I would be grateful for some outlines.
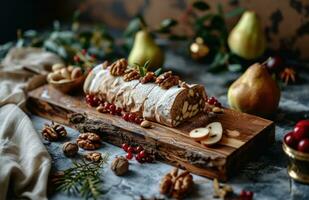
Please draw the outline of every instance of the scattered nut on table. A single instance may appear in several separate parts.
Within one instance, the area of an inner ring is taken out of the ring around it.
[[[70,142],[65,142],[62,147],[62,149],[64,153],[67,157],[72,157],[76,155],[79,149],[78,145],[76,143]]]
[[[162,179],[160,185],[160,193],[164,194],[170,197],[170,196],[176,199],[181,199],[190,192],[194,184],[192,175],[187,171],[182,171],[180,174],[178,168],[174,168],[171,172],[165,175]]]
[[[229,196],[233,194],[233,190],[231,186],[226,184],[224,184],[220,185],[217,179],[214,179],[213,182],[213,190],[214,188],[213,197],[215,198],[219,198],[224,199],[228,196]]]
[[[147,128],[151,128],[152,124],[151,122],[147,120],[143,120],[140,125],[142,126],[140,127]]]
[[[90,152],[88,153],[83,157],[86,159],[86,160],[94,162],[99,162],[102,158],[102,156],[100,152]]]
[[[129,163],[127,159],[121,156],[120,157],[116,157],[113,161],[111,165],[111,168],[117,176],[121,176],[125,174],[129,169]]]
[[[66,137],[67,133],[64,127],[65,126],[59,125],[61,124],[56,124],[53,122],[49,125],[50,124],[45,124],[43,128],[41,133],[44,138],[45,139],[49,141],[56,141],[60,139],[61,138]]]
[[[77,139],[77,143],[79,147],[84,149],[87,150],[93,150],[98,149],[101,145],[101,141],[100,136],[94,133],[93,133],[87,132],[89,133],[81,133]]]

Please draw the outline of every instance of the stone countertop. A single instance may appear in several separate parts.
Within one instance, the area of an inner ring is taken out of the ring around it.
[[[294,182],[287,176],[287,159],[281,148],[283,135],[290,130],[298,119],[309,118],[309,74],[305,72],[300,74],[300,83],[283,87],[280,102],[279,109],[275,119],[276,123],[276,142],[266,150],[264,154],[254,161],[250,162],[241,169],[238,174],[231,178],[227,183],[232,185],[235,191],[239,192],[243,189],[249,190],[254,192],[254,199],[262,200],[289,199],[309,199],[309,185],[305,185]],[[118,155],[125,155],[124,151],[120,148],[104,143],[103,147],[98,150],[101,152],[110,152],[110,157],[108,166],[104,168],[103,185],[104,194],[101,199],[117,199],[121,200],[132,199],[139,199],[142,194],[145,198],[158,197],[163,197],[158,193],[159,182],[164,175],[173,168],[168,165],[160,162],[156,162],[151,164],[139,164],[133,159],[130,163],[130,171],[127,175],[120,177],[114,175],[109,166],[113,158]],[[172,66],[170,68],[181,75],[188,82],[197,82],[205,85],[209,96],[216,96],[225,106],[227,102],[226,94],[228,85],[240,75],[229,72],[225,72],[218,74],[211,74],[206,72],[205,65],[195,63],[175,53],[169,52],[167,54],[165,66]],[[65,157],[62,152],[61,147],[63,142],[54,142],[52,143],[42,140],[52,157],[53,161],[53,170],[62,170],[71,166],[72,160]],[[194,175],[195,187],[192,194],[186,199],[212,199],[212,180]],[[38,134],[43,126],[48,120],[32,115],[31,118]],[[80,199],[75,196],[70,196],[64,193],[57,193],[50,198],[53,199]],[[76,139],[79,133],[75,130],[68,128],[68,136],[67,141]],[[83,149],[78,152],[83,155]]]

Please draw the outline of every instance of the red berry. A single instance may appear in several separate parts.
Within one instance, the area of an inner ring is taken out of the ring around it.
[[[87,53],[87,50],[86,49],[82,49],[81,53],[84,55],[88,54]]]
[[[127,152],[129,152],[133,153],[134,152],[134,148],[131,146],[130,145],[127,149]]]
[[[271,57],[267,60],[266,65],[266,66],[270,72],[276,72],[280,70],[282,68],[283,62],[282,58],[278,56],[273,56],[275,57]]]
[[[129,121],[134,122],[136,118],[136,115],[132,113],[130,113],[129,116]]]
[[[309,120],[301,120],[294,126],[297,127],[309,127]]]
[[[99,105],[100,103],[100,102],[99,98],[96,97],[91,95],[87,95],[86,97],[86,101],[90,106],[95,107]]]
[[[245,192],[247,199],[252,199],[253,197],[253,192],[251,191],[245,191]]]
[[[147,156],[145,160],[147,161],[145,162],[152,163],[153,162],[153,158],[151,156]]]
[[[142,151],[144,149],[140,146],[138,146],[135,148],[135,152],[138,153]]]
[[[146,157],[146,153],[145,150],[143,150],[138,153],[138,154],[140,158],[145,158]]]
[[[140,124],[142,121],[142,119],[138,117],[137,116],[134,120],[134,121],[136,124]]]
[[[239,195],[239,196],[244,197],[246,196],[246,191],[244,190],[242,190]]]
[[[309,139],[305,138],[307,139],[303,139],[298,143],[297,150],[305,153],[309,153]]]
[[[122,144],[122,148],[126,153],[128,150],[129,145],[125,143]]]
[[[73,59],[74,59],[74,61],[78,63],[79,61],[80,63],[80,57],[76,55],[75,55]]]
[[[293,133],[294,132],[291,132],[287,133],[284,137],[284,141],[289,147],[294,148],[297,146],[297,140],[294,138]]]
[[[206,101],[211,105],[213,105],[217,100],[213,97],[210,98]]]
[[[116,106],[114,104],[110,104],[108,109],[111,111],[116,111]]]
[[[90,103],[92,96],[88,94],[87,96],[86,94],[86,103],[89,104],[90,104]]]
[[[105,101],[104,108],[105,109],[109,111],[111,109],[109,109],[111,104],[106,102]]]
[[[214,103],[214,106],[219,107],[221,107],[221,103],[217,101],[217,102]]]
[[[116,114],[120,116],[121,116],[122,112],[122,109],[121,108],[117,108],[116,110]]]
[[[146,161],[144,159],[139,156],[139,155],[138,153],[135,157],[136,160],[140,163],[144,163]]]
[[[129,151],[126,155],[126,157],[129,161],[130,160],[133,158],[133,154],[130,152]]]
[[[122,117],[125,121],[129,121],[129,113],[124,113],[122,116]]]
[[[309,132],[306,130],[308,129],[302,126],[297,126],[294,128],[294,132],[293,135],[296,140],[299,141],[305,138],[309,138],[308,137]]]
[[[92,54],[91,57],[91,59],[95,60],[96,59],[96,55],[94,54]]]

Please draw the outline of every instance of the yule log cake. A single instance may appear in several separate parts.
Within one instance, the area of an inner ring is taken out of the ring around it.
[[[187,84],[184,82],[180,81],[178,76],[173,75],[171,71],[162,74],[158,76],[153,72],[148,71],[143,74],[141,70],[128,66],[126,59],[120,59],[109,65],[106,62],[93,68],[87,77],[84,84],[84,91],[86,94],[94,96],[104,102],[112,103],[126,112],[134,113],[140,117],[150,121],[157,122],[172,127],[177,126],[186,120],[196,115],[203,110],[207,96],[203,86],[198,84]]]

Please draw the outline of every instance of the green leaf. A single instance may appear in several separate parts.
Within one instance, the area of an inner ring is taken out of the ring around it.
[[[204,26],[205,21],[209,20],[215,15],[213,14],[209,13],[207,14],[197,18],[195,22],[195,24]]]
[[[129,23],[125,31],[124,32],[124,36],[127,37],[131,37],[135,35],[135,33],[142,29],[142,28],[147,26],[142,16],[138,16],[134,18],[133,18]]]
[[[206,3],[203,1],[197,1],[193,3],[192,6],[197,9],[201,11],[205,11],[210,9],[210,6]]]
[[[232,72],[238,72],[242,70],[242,65],[238,64],[229,64],[228,66],[228,70]]]
[[[215,56],[215,57],[208,70],[208,71],[212,72],[216,72],[220,71],[224,69],[227,62],[229,58],[229,54],[227,53],[221,52],[219,51]]]
[[[226,17],[224,18],[229,18],[237,16],[243,14],[243,12],[246,10],[244,8],[238,7],[234,9],[224,15]]]
[[[53,22],[53,25],[54,31],[59,31],[61,26],[60,27],[60,22],[57,20]]]
[[[163,28],[170,28],[176,25],[177,25],[178,22],[176,20],[169,18],[168,19],[164,19],[160,24],[160,27]]]
[[[177,25],[178,22],[176,20],[169,18],[168,19],[164,19],[160,24],[160,26],[158,30],[156,30],[156,32],[163,33],[170,33],[172,27]]]
[[[144,65],[144,68],[147,69],[148,69],[149,65],[151,61],[152,60],[147,60]]]
[[[159,68],[154,72],[157,77],[163,72],[163,69],[161,68]]]
[[[218,14],[222,16],[224,12],[223,13],[223,8],[221,3],[218,3],[217,6],[217,10]]]

